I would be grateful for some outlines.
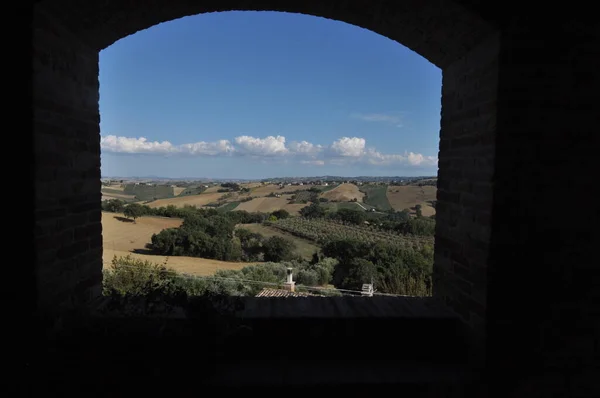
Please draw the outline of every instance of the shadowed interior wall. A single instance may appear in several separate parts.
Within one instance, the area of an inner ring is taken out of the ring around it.
[[[99,111],[98,52],[78,40],[75,35],[42,10],[36,8],[34,16],[33,79],[34,121],[35,228],[36,276],[38,288],[39,310],[43,312],[56,312],[63,306],[71,306],[79,302],[83,303],[100,293],[102,261]]]
[[[584,10],[567,13],[567,7],[549,16],[522,6],[514,9],[502,2],[489,2],[498,12],[486,14],[485,20],[457,5],[458,0],[354,1],[298,1],[285,2],[285,11],[298,12],[341,20],[378,32],[418,52],[443,70],[436,239],[433,294],[443,300],[482,338],[485,334],[489,361],[504,364],[498,378],[506,372],[527,372],[527,368],[542,364],[562,368],[581,364],[591,371],[592,355],[598,355],[598,338],[588,332],[598,328],[598,261],[593,257],[597,211],[581,209],[596,206],[592,163],[597,140],[600,30]],[[34,23],[35,198],[36,238],[33,249],[39,255],[35,266],[42,309],[57,309],[59,305],[94,297],[101,281],[100,162],[98,95],[98,52],[121,38],[164,21],[198,13],[222,10],[282,10],[280,1],[235,1],[195,2],[183,0],[125,1],[110,0],[98,1],[48,0],[38,3]],[[567,358],[566,351],[576,352],[575,357]],[[526,17],[512,17],[517,12]]]

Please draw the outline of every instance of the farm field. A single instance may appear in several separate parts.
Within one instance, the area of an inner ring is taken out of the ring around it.
[[[178,207],[182,207],[185,205],[191,205],[199,207],[205,206],[209,203],[217,201],[220,197],[224,195],[223,193],[204,193],[196,195],[181,196],[165,199],[161,199],[151,202],[147,204],[150,208],[165,207],[171,205]]]
[[[351,201],[356,198],[358,202],[363,202],[364,193],[360,191],[356,185],[348,183],[344,183],[330,190],[321,194],[321,197],[327,198],[328,200],[333,201],[333,200],[343,202]]]
[[[427,236],[413,236],[382,230],[376,227],[367,225],[349,225],[334,220],[320,219],[288,218],[269,223],[269,225],[299,237],[319,243],[324,243],[330,239],[354,239],[373,244],[379,241],[383,241],[401,246],[417,248],[427,245],[433,246],[434,238]]]
[[[153,185],[135,184],[131,183],[124,186],[124,193],[130,195],[134,195],[138,200],[147,201],[157,199],[169,198],[174,196],[174,190],[172,186],[166,185]]]
[[[387,197],[387,185],[364,185],[359,188],[361,192],[365,193],[365,197],[363,197],[363,202],[384,211],[388,210],[392,208],[389,201]]]
[[[102,201],[114,199],[118,199],[129,202],[136,201],[135,196],[131,195],[113,193],[109,193],[102,191],[101,190],[102,197]]]
[[[217,186],[210,186],[203,191],[203,193],[218,193],[217,191],[220,189],[225,189],[219,185],[215,185]]]
[[[272,197],[262,197],[253,199],[249,201],[240,203],[235,209],[238,210],[244,210],[250,212],[272,212],[283,208],[291,214],[298,214],[300,210],[308,204],[289,204],[288,199],[292,195],[284,195],[280,198]]]
[[[252,189],[250,195],[253,196],[265,196],[271,193],[292,192],[292,191],[303,190],[310,188],[310,186],[285,186],[281,190],[278,185],[270,184],[271,185],[260,186]]]
[[[261,224],[238,224],[235,228],[244,228],[256,233],[259,233],[268,238],[274,236],[279,236],[293,241],[296,245],[296,252],[304,258],[310,260],[314,252],[321,250],[314,242],[298,237],[279,229]]]
[[[141,254],[124,251],[117,251],[109,249],[105,249],[103,253],[103,263],[105,268],[110,267],[111,262],[115,255],[118,257],[123,257],[128,255],[141,260],[150,261],[154,263],[162,264],[167,261],[166,266],[180,273],[182,273],[199,276],[207,276],[212,275],[218,270],[238,270],[248,266],[258,264],[249,262],[228,262],[216,260],[193,257],[175,256],[165,256]]]
[[[104,267],[110,266],[112,260],[115,255],[120,256],[132,255],[132,257],[157,263],[163,263],[167,260],[167,266],[179,272],[197,275],[211,275],[218,269],[240,269],[253,263],[237,263],[192,257],[174,256],[170,257],[137,253],[132,253],[133,250],[146,250],[145,245],[150,242],[152,234],[157,233],[166,228],[177,227],[182,223],[182,219],[154,217],[142,217],[137,219],[135,223],[119,221],[116,217],[124,217],[123,214],[102,212],[103,242],[103,263]]]
[[[435,214],[435,209],[430,205],[429,201],[436,201],[437,187],[433,186],[389,186],[387,190],[387,197],[392,207],[398,211],[408,208],[412,208],[417,204],[421,204],[422,208],[422,212],[425,217]]]
[[[373,207],[363,203],[353,202],[326,202],[324,203],[319,203],[322,207],[331,212],[337,211],[341,209],[362,210],[369,209]]]
[[[221,206],[216,208],[217,211],[223,213],[235,210],[240,203],[241,202],[235,201],[233,202],[229,202]]]
[[[263,185],[262,183],[258,182],[255,182],[251,183],[244,183],[239,185],[243,188],[247,188],[251,189],[259,187]]]
[[[184,187],[173,187],[174,195],[177,196],[181,194],[186,188]]]

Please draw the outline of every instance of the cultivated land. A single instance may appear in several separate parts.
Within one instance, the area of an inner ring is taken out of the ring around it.
[[[276,193],[289,192],[301,190],[305,190],[310,188],[310,186],[285,186],[281,189],[278,185],[272,184],[261,186],[251,189],[250,196],[265,196],[271,193]]]
[[[112,260],[115,255],[120,256],[132,255],[132,257],[157,263],[163,263],[168,260],[167,265],[180,273],[186,273],[196,275],[211,275],[218,269],[241,269],[254,263],[246,263],[226,262],[215,260],[192,257],[174,256],[169,257],[138,253],[133,253],[134,249],[146,252],[145,245],[150,242],[152,234],[157,233],[166,228],[178,227],[182,224],[182,219],[143,216],[134,222],[120,221],[118,217],[125,219],[123,214],[102,212],[103,242],[103,263],[105,267],[110,266]]]
[[[174,187],[173,189],[174,191],[174,195],[177,196],[187,188],[184,187]]]
[[[363,197],[363,202],[384,211],[388,210],[392,208],[387,198],[387,185],[372,185],[368,184],[360,187],[360,191],[365,193],[365,197]]]
[[[422,212],[424,216],[429,216],[435,214],[435,210],[428,202],[436,200],[437,188],[434,186],[389,186],[387,190],[387,197],[392,207],[396,210],[400,211],[407,208],[411,209],[419,203],[422,207]]]
[[[102,200],[119,199],[125,201],[131,202],[132,201],[136,201],[135,196],[131,195],[120,194],[114,193],[108,193],[104,191],[102,191]]]
[[[178,207],[182,207],[185,205],[192,205],[197,207],[201,207],[213,202],[215,202],[225,194],[223,193],[201,193],[203,194],[184,196],[178,197],[165,199],[161,199],[151,202],[147,204],[150,208],[165,207],[171,205]]]
[[[348,183],[343,183],[333,189],[321,194],[321,198],[322,197],[326,198],[331,201],[352,201],[353,199],[357,199],[357,201],[362,202],[365,193],[360,192],[358,187],[356,185]]]
[[[244,210],[250,212],[272,212],[281,209],[287,210],[290,214],[298,214],[300,210],[308,204],[289,204],[289,199],[292,195],[283,195],[279,198],[275,197],[266,197],[256,198],[246,202],[240,203],[234,210]]]
[[[247,229],[253,232],[261,234],[267,238],[274,236],[279,236],[291,240],[296,244],[296,248],[295,252],[304,258],[308,260],[312,259],[313,253],[317,252],[321,249],[314,242],[298,237],[279,229],[260,224],[240,224],[235,227],[240,228]]]
[[[207,188],[202,192],[205,193],[218,193],[217,191],[220,189],[225,189],[219,185],[216,186],[211,186]]]
[[[101,187],[102,201],[107,200],[114,199],[118,199],[130,202],[136,200],[135,195],[125,194],[124,191],[124,187],[120,184],[112,184],[114,185],[103,186]]]
[[[369,210],[374,207],[363,203],[355,202],[328,202],[324,203],[319,204],[332,213],[341,209],[362,210]]]

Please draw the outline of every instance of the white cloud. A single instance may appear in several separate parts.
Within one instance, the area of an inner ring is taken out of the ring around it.
[[[363,138],[353,137],[351,138],[347,137],[343,137],[335,141],[334,141],[330,148],[332,152],[340,156],[347,157],[358,157],[364,154],[365,144],[366,146],[366,140]]]
[[[120,137],[113,135],[101,136],[101,149],[108,152],[134,154],[149,154],[203,156],[223,156],[234,155],[249,156],[260,159],[264,162],[271,162],[276,158],[286,162],[296,161],[301,164],[319,166],[327,164],[337,165],[360,164],[379,166],[393,166],[430,167],[437,166],[437,158],[433,156],[425,156],[419,153],[407,152],[400,154],[383,154],[374,148],[367,148],[366,139],[359,137],[341,137],[329,145],[320,145],[311,143],[307,141],[293,141],[286,147],[286,138],[282,136],[268,136],[264,138],[260,138],[249,136],[239,136],[234,139],[234,143],[225,139],[212,142],[203,141],[178,145],[174,145],[168,141],[149,141],[144,137]]]
[[[289,150],[293,153],[299,155],[314,156],[321,152],[324,148],[320,145],[315,145],[306,141],[302,141],[298,142],[294,141],[289,144]]]
[[[246,154],[260,156],[272,156],[285,154],[289,152],[285,145],[286,138],[282,136],[269,136],[263,139],[249,136],[240,136],[235,138],[235,142],[238,146],[235,148],[242,154]]]
[[[150,142],[144,137],[135,138],[125,137],[118,137],[114,135],[109,135],[101,138],[101,149],[111,152],[128,153],[147,153],[164,154],[176,152],[176,148],[168,141],[159,142],[157,141]]]
[[[228,140],[221,140],[214,142],[205,142],[203,141],[175,146],[168,141],[159,142],[157,141],[149,141],[144,137],[135,138],[133,137],[119,137],[112,135],[101,137],[101,149],[105,151],[116,153],[141,154],[178,154],[201,155],[219,155],[233,152],[234,148]]]
[[[369,149],[366,155],[366,159],[369,164],[376,165],[397,165],[424,166],[436,166],[438,162],[437,158],[433,156],[424,156],[424,155],[411,152],[405,153],[403,155],[397,154],[383,154],[373,149]]]
[[[221,140],[214,142],[200,142],[188,144],[183,144],[179,146],[180,151],[192,155],[215,155],[231,153],[235,150],[232,144],[227,140]]]

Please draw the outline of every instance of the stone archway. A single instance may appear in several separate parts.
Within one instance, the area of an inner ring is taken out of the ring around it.
[[[283,7],[275,2],[220,1],[213,4],[162,0],[150,2],[92,1],[81,4],[73,1],[45,0],[36,5],[34,39],[35,105],[37,216],[38,233],[36,247],[39,257],[36,267],[41,298],[47,308],[75,300],[86,300],[97,294],[101,279],[100,168],[98,91],[98,52],[121,38],[165,21],[205,12],[232,10],[266,10],[296,12],[340,20],[375,31],[412,49],[443,69],[442,120],[439,163],[438,226],[436,242],[435,295],[441,298],[468,322],[474,320],[473,326],[481,327],[480,320],[485,317],[485,283],[486,250],[472,245],[474,235],[484,246],[490,229],[492,163],[494,151],[497,38],[492,27],[480,18],[450,1],[431,0],[425,1],[408,0],[400,2],[338,1],[327,4],[316,1],[293,1]]]
[[[438,184],[434,295],[441,299],[482,337],[485,328],[489,356],[507,371],[518,372],[542,364],[561,366],[568,362],[560,347],[572,347],[580,363],[592,370],[590,359],[598,341],[586,335],[596,326],[592,312],[599,285],[593,283],[598,264],[592,238],[597,235],[594,221],[562,215],[566,201],[576,198],[579,203],[596,204],[591,160],[595,158],[598,99],[597,95],[599,32],[593,13],[581,6],[539,10],[539,6],[492,1],[486,2],[491,10],[483,19],[456,4],[477,4],[472,0],[341,0],[332,2],[292,0],[282,9],[269,0],[221,1],[201,7],[191,0],[89,0],[41,0],[35,5],[33,29],[34,170],[35,206],[35,240],[38,311],[47,314],[75,301],[86,301],[100,292],[102,260],[100,212],[100,147],[98,97],[98,51],[121,38],[161,22],[203,12],[225,10],[274,10],[298,12],[340,20],[378,32],[416,51],[443,70],[442,105]],[[556,190],[556,182],[564,182],[569,189]],[[560,217],[551,216],[561,209]]]

